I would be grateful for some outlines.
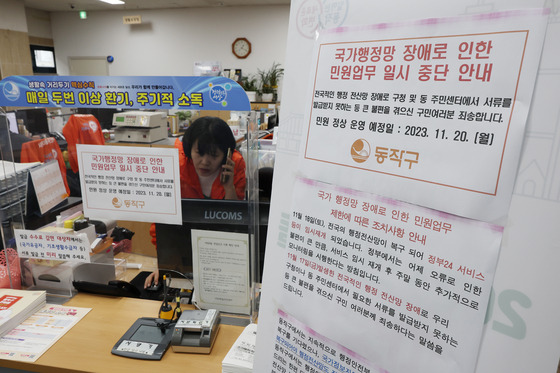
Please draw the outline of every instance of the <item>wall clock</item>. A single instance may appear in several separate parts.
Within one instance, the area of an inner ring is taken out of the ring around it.
[[[238,58],[242,59],[247,58],[250,54],[252,50],[251,49],[251,43],[245,38],[237,38],[232,44],[232,53]]]

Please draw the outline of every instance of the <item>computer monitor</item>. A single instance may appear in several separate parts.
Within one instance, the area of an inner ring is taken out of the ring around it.
[[[197,199],[182,199],[182,207],[183,225],[156,224],[157,256],[160,275],[168,274],[172,277],[192,277],[193,265],[191,234],[191,229],[219,231],[224,232],[248,233],[250,221],[249,214],[249,201]],[[259,265],[257,281],[262,281],[262,277],[269,210],[269,202],[259,202],[259,235],[258,261]]]
[[[33,72],[41,74],[57,74],[56,66],[56,62],[54,50],[54,47],[48,46],[34,45],[30,45],[31,56]]]
[[[120,111],[118,109],[110,108],[78,108],[78,114],[90,114],[94,116],[98,121],[102,129],[110,129],[112,126],[113,118],[113,114]]]
[[[22,120],[26,128],[32,135],[36,135],[49,133],[49,130],[47,116],[47,112],[45,108],[31,108],[29,109],[20,109],[16,110],[16,118]]]

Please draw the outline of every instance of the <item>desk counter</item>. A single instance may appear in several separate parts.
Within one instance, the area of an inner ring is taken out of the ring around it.
[[[216,341],[210,354],[174,353],[170,347],[160,361],[139,360],[112,355],[111,350],[114,345],[139,317],[156,317],[161,303],[157,301],[138,299],[103,296],[79,293],[64,305],[78,307],[91,308],[91,311],[34,363],[27,363],[5,360],[0,360],[0,367],[6,367],[41,372],[142,372],[167,372],[179,371],[188,372],[221,373],[221,362],[242,331],[244,327],[228,325],[221,325]],[[193,306],[182,306],[187,309]]]

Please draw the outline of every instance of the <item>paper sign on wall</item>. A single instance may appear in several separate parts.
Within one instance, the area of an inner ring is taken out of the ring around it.
[[[378,196],[305,179],[297,179],[296,186],[298,193],[294,196],[287,237],[287,250],[274,261],[283,271],[279,304],[291,305],[289,311],[280,306],[278,312],[290,313],[303,324],[313,329],[320,325],[330,325],[328,339],[337,336],[339,343],[388,371],[411,371],[422,360],[422,370],[433,372],[450,372],[455,365],[466,367],[464,371],[473,371],[502,236],[502,227],[471,220]],[[369,343],[366,350],[359,341],[366,339]],[[322,354],[329,351],[319,351],[317,358],[322,359]],[[344,323],[362,327],[347,328]],[[400,357],[396,360],[390,356],[397,353]],[[346,320],[342,324],[331,320]]]
[[[178,152],[177,148],[159,148],[88,145],[78,144],[77,147],[84,214],[88,217],[112,218],[118,220],[123,220],[177,224],[182,224]]]
[[[198,306],[205,309],[214,308],[224,312],[228,312],[249,315],[250,311],[249,270],[249,243],[247,234],[204,230],[191,230],[193,254],[193,269],[194,287],[196,291],[196,299]]]
[[[545,33],[543,11],[532,14],[495,14],[477,19],[460,17],[345,28],[326,30],[320,33],[316,46],[316,61],[309,106],[303,161],[304,173],[309,177],[339,184],[344,182],[364,191],[374,184],[376,193],[467,217],[496,222],[507,214],[538,65]]]
[[[547,12],[540,9],[500,12],[478,15],[363,25],[354,21],[374,13],[375,6],[360,2],[362,7],[350,2],[348,12],[355,18],[341,27],[325,30],[318,26],[313,55],[298,49],[296,66],[311,65],[310,80],[305,99],[297,101],[286,95],[292,133],[281,142],[276,165],[284,177],[276,179],[267,244],[255,369],[260,371],[281,370],[296,366],[298,370],[396,372],[424,371],[437,372],[471,372],[475,371],[488,303],[491,297],[503,230],[509,206],[546,27]],[[302,138],[297,162],[290,146]],[[289,71],[300,80],[306,76],[299,71]],[[301,5],[300,11],[312,10],[312,6]],[[299,115],[304,118],[303,126],[297,127]]]

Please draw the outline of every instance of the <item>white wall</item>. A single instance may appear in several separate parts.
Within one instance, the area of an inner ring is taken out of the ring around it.
[[[177,76],[192,75],[194,61],[220,60],[223,68],[242,68],[244,76],[248,73],[256,73],[258,68],[267,69],[274,61],[284,65],[289,17],[289,6],[259,6],[253,7],[198,8],[140,11],[105,11],[89,12],[86,20],[79,19],[77,12],[59,12],[51,13],[52,32],[54,41],[59,75],[69,75],[68,57],[114,56],[114,61],[109,68],[109,75],[116,76]],[[245,60],[238,59],[231,53],[231,43],[238,37],[247,37],[252,44],[252,54]],[[139,25],[124,25],[122,17],[126,15],[141,15],[143,24]]]
[[[33,9],[26,9],[26,14],[27,24],[28,30],[27,30],[29,37],[35,37],[45,38],[52,39],[52,34],[50,16],[49,12]]]
[[[27,32],[27,26],[25,10],[24,6],[23,1],[15,0],[0,0],[0,29],[10,30],[15,31],[23,32]]]

